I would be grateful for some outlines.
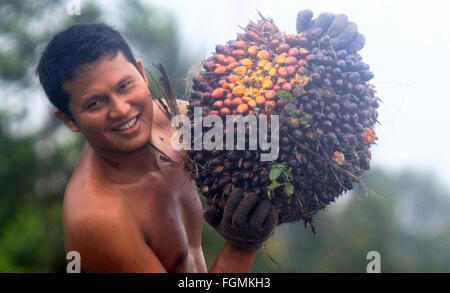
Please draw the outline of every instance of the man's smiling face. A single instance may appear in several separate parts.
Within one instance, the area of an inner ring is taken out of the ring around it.
[[[76,132],[80,131],[94,148],[111,153],[129,153],[140,149],[149,143],[151,135],[151,126],[153,110],[151,97],[147,85],[147,80],[143,71],[142,63],[138,62],[142,75],[133,64],[129,62],[123,54],[119,51],[116,56],[108,54],[91,64],[84,65],[70,81],[64,83],[63,87],[70,97],[69,109],[73,117],[72,121],[57,111],[56,116],[63,121],[69,129]]]

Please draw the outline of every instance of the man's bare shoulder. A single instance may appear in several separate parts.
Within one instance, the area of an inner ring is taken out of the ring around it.
[[[100,186],[100,185],[81,178],[72,178],[68,186],[64,197],[63,214],[63,220],[65,235],[69,245],[79,231],[87,227],[91,230],[106,228],[117,224],[114,222],[123,223],[127,216],[123,205],[115,195],[113,191],[106,186]]]
[[[79,190],[70,189],[66,192],[63,210],[63,221],[66,251],[79,251],[82,261],[82,267],[85,272],[164,272],[165,270],[153,252],[147,245],[139,228],[130,215],[125,206],[112,190],[98,187],[94,185],[86,186]]]

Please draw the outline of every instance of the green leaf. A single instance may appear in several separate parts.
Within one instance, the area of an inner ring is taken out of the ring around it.
[[[272,193],[273,195],[273,191],[278,187],[282,185],[282,184],[276,181],[273,181],[269,184],[268,189],[268,197],[270,200]]]
[[[292,168],[287,169],[289,170],[283,170],[282,174],[284,179],[287,183],[290,183],[293,179],[292,172]]]
[[[300,119],[300,124],[304,125],[306,128],[310,127],[310,123],[309,125],[310,118],[308,114],[303,115]]]
[[[287,183],[285,184],[283,189],[287,196],[292,196],[294,192],[294,187],[291,183]]]
[[[281,175],[283,168],[278,167],[276,168],[272,167],[270,171],[270,175],[269,176],[271,181],[274,181],[275,180]]]
[[[276,164],[271,167],[269,177],[271,181],[273,181],[277,179],[281,174],[283,170],[286,166],[286,164],[284,163],[279,163],[281,164]]]
[[[292,101],[292,94],[289,92],[284,90],[280,90],[277,92],[277,96],[281,99],[290,101],[291,99]]]

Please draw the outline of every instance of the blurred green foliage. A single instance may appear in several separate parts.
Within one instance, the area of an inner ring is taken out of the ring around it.
[[[368,186],[381,196],[364,195],[364,190],[360,188],[350,194],[343,195],[339,201],[315,217],[318,234],[314,236],[301,222],[282,225],[260,251],[253,267],[253,272],[365,272],[368,252],[374,250],[381,254],[381,272],[450,272],[449,252],[450,234],[450,193],[429,175],[411,171],[395,174],[389,170],[376,169],[367,173],[365,180]],[[81,137],[72,135],[52,118],[39,130],[26,136],[16,136],[11,130],[11,124],[21,119],[2,108],[0,116],[0,272],[65,272],[65,261],[62,222],[62,204],[64,188],[75,164],[83,142]],[[37,80],[33,73],[43,47],[55,33],[74,23],[104,22],[111,23],[120,30],[147,67],[152,63],[163,63],[174,80],[180,96],[184,89],[181,82],[190,66],[198,62],[197,58],[187,58],[186,52],[180,52],[176,20],[169,14],[138,0],[118,2],[120,11],[114,14],[94,2],[83,1],[82,14],[78,16],[69,16],[64,12],[67,1],[55,0],[32,1],[20,0],[0,0],[0,39],[3,45],[0,49],[0,85],[18,89],[11,98],[18,104],[28,103],[23,97],[27,91],[39,89]],[[203,231],[203,248],[209,268],[213,263],[224,242],[212,228],[205,224]]]

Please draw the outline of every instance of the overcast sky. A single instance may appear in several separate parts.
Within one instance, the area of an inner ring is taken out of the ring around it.
[[[245,26],[249,19],[258,20],[257,9],[264,15],[272,18],[281,30],[294,33],[297,10],[309,8],[313,10],[315,16],[322,12],[344,13],[358,25],[359,31],[366,36],[366,46],[360,53],[376,75],[372,81],[376,86],[378,95],[384,102],[379,109],[379,121],[382,123],[375,128],[379,137],[378,145],[372,148],[373,165],[382,165],[397,171],[405,167],[434,171],[441,181],[450,187],[450,82],[449,78],[450,60],[450,8],[446,1],[331,1],[308,0],[298,1],[229,0],[225,1],[199,0],[147,0],[155,5],[167,8],[176,14],[182,34],[184,51],[189,52],[196,51],[206,57],[214,51],[215,45],[233,39],[240,30],[238,26]]]

